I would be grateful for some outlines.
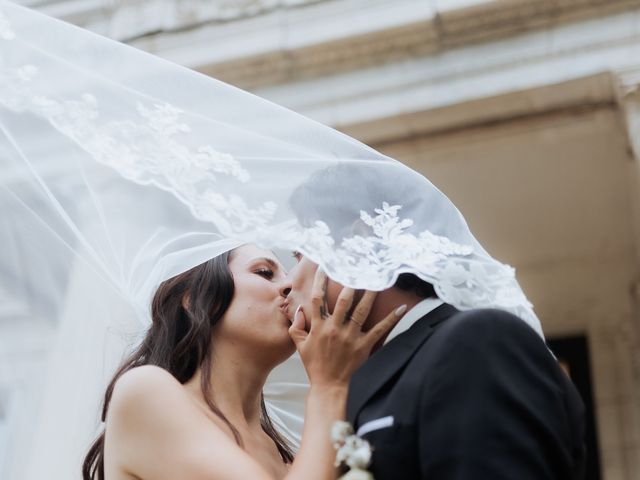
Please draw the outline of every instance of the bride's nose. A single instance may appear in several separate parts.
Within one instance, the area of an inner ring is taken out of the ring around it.
[[[289,281],[283,281],[279,288],[279,293],[284,299],[288,296],[291,291],[291,282]]]

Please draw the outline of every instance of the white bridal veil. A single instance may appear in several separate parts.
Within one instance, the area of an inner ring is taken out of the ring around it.
[[[353,287],[380,290],[392,284],[399,273],[412,272],[433,284],[441,299],[459,308],[496,307],[512,311],[542,335],[540,325],[509,267],[492,259],[476,241],[455,206],[424,177],[347,136],[238,89],[124,45],[0,0],[0,301],[9,321],[28,332],[34,324],[51,333],[45,370],[35,368],[18,382],[9,418],[9,440],[2,479],[78,478],[80,461],[99,424],[99,406],[104,386],[127,347],[135,343],[148,325],[150,297],[160,282],[247,241],[269,248],[299,250],[321,264],[333,279]],[[294,357],[274,373],[264,393],[275,422],[292,439],[299,437],[306,380],[298,359]]]

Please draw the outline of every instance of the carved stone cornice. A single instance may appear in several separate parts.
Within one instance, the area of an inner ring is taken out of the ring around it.
[[[453,47],[485,40],[491,40],[522,33],[528,31],[557,26],[564,23],[609,15],[626,10],[640,7],[640,2],[636,0],[499,0],[479,4],[464,9],[447,12],[439,12],[442,42],[443,47]]]
[[[194,67],[199,71],[242,88],[251,89],[277,83],[283,83],[350,71],[396,61],[437,53],[439,49],[437,29],[432,21],[421,22],[346,39],[340,39],[296,49],[278,51]]]
[[[228,22],[258,16],[275,10],[291,8],[322,2],[326,0],[151,0],[45,0],[39,3],[33,6],[50,15],[75,24],[104,33],[117,40],[126,41],[143,35],[160,32],[167,32],[193,28],[210,22]]]
[[[499,39],[575,21],[601,17],[632,9],[640,9],[640,0],[450,0],[429,2],[425,0],[286,0],[86,0],[52,0],[40,6],[44,12],[150,51],[225,81],[248,89],[345,72],[421,56],[440,54],[455,48]]]
[[[640,0],[504,0],[483,2],[470,7],[448,10],[436,7],[432,14],[400,26],[387,27],[383,25],[375,31],[360,35],[336,35],[337,39],[315,43],[304,47],[283,48],[223,61],[202,62],[198,65],[189,65],[202,72],[241,87],[250,89],[277,83],[283,83],[339,73],[421,56],[441,54],[451,49],[488,41],[492,41],[527,32],[557,26],[563,23],[600,17],[640,7]]]

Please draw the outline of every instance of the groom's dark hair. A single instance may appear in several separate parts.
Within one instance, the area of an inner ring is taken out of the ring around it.
[[[167,280],[159,286],[153,298],[151,311],[152,323],[142,343],[124,362],[107,387],[102,414],[102,422],[106,420],[107,412],[116,382],[126,372],[141,365],[155,365],[167,371],[183,384],[192,378],[196,371],[201,368],[201,390],[210,410],[229,426],[239,446],[244,446],[240,434],[213,401],[209,389],[211,374],[211,360],[213,355],[212,332],[231,304],[235,289],[233,277],[228,265],[232,252],[226,252],[206,262]],[[105,435],[104,430],[90,448],[84,460],[82,470],[83,480],[104,480],[104,445]],[[263,430],[274,442],[284,462],[293,463],[293,451],[282,435],[276,430],[267,413],[263,397],[261,403],[261,425]]]
[[[329,227],[333,239],[338,243],[344,237],[358,233],[364,224],[360,225],[355,219],[359,219],[361,210],[372,212],[382,205],[348,204],[343,199],[352,196],[357,199],[382,198],[391,205],[402,205],[408,200],[413,203],[416,198],[407,198],[407,192],[393,187],[400,183],[393,180],[401,178],[406,179],[406,173],[394,163],[387,168],[380,162],[371,163],[364,162],[338,163],[313,173],[307,181],[296,188],[289,199],[289,205],[303,227],[312,227],[316,221],[321,220]],[[404,291],[409,291],[423,298],[437,297],[433,285],[411,273],[401,273],[393,286]],[[417,190],[422,187],[416,185]]]
[[[414,274],[410,273],[401,273],[398,277],[393,286],[398,289],[411,292],[422,298],[436,298],[437,295],[432,284],[423,280]]]

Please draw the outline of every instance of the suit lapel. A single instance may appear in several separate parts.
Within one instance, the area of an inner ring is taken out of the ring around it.
[[[371,356],[364,365],[357,370],[351,379],[347,404],[347,419],[353,424],[356,416],[368,400],[394,376],[411,358],[417,350],[432,334],[436,325],[459,310],[449,304],[443,304],[417,321],[411,328],[392,340]]]

